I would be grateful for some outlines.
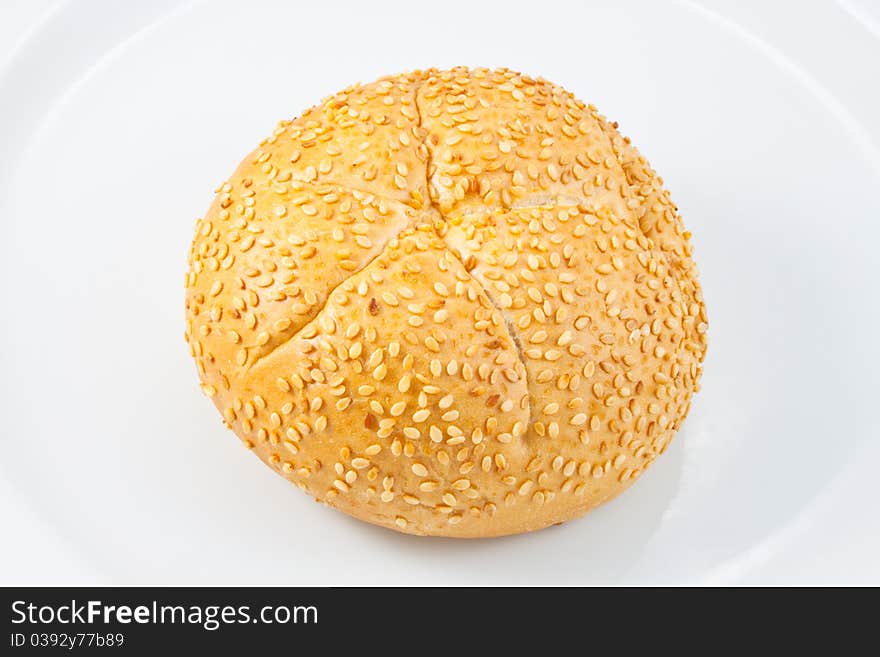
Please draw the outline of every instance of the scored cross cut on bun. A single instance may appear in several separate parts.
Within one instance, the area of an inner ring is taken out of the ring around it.
[[[291,121],[285,121],[240,164],[197,225],[186,282],[187,337],[204,389],[235,433],[268,465],[319,500],[359,518],[408,533],[469,537],[494,536],[533,530],[576,517],[626,489],[666,447],[688,413],[706,349],[706,314],[687,232],[660,179],[615,125],[556,85],[506,70],[456,68],[413,72],[347,88]]]

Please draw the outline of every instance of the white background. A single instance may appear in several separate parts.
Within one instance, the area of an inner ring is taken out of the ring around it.
[[[880,583],[878,375],[878,242],[880,231],[880,4],[874,0],[793,2],[445,2],[429,10],[415,2],[363,3],[178,2],[0,0],[0,331],[0,584],[363,584]],[[664,177],[693,235],[710,317],[710,348],[701,394],[674,445],[631,490],[583,519],[530,535],[476,542],[413,538],[360,523],[313,503],[246,453],[199,391],[183,336],[183,272],[194,220],[209,205],[212,190],[274,124],[352,82],[406,69],[461,64],[514,67],[559,82],[618,121]]]

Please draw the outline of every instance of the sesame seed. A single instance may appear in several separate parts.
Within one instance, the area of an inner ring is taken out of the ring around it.
[[[570,422],[574,426],[580,426],[586,423],[588,417],[583,413],[578,413],[572,417]]]

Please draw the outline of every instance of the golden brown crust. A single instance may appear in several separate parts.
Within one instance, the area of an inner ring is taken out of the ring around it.
[[[352,86],[328,98],[296,119],[280,123],[273,135],[261,145],[256,154],[255,163],[268,179],[272,179],[273,167],[279,172],[275,178],[284,178],[288,171],[293,179],[308,182],[332,182],[353,190],[362,189],[386,199],[399,201],[421,209],[426,203],[426,165],[428,154],[414,95],[424,76],[420,72],[382,78],[370,84]]]
[[[418,89],[418,101],[431,158],[428,172],[431,198],[443,213],[497,207],[586,204],[592,207],[608,206],[618,213],[626,212],[619,187],[623,177],[610,144],[591,109],[560,87],[506,70],[458,69],[431,74]]]
[[[460,69],[411,73],[344,90],[296,120],[282,123],[222,186],[206,217],[198,222],[187,279],[187,335],[204,388],[232,428],[263,461],[318,499],[365,520],[410,533],[473,537],[528,531],[576,517],[626,488],[668,444],[688,411],[705,351],[705,313],[687,234],[662,184],[641,156],[598,113],[558,87],[505,70]]]
[[[682,366],[691,367],[695,393],[699,389],[699,380],[707,346],[707,316],[696,264],[693,259],[693,248],[690,242],[691,233],[685,229],[680,215],[661,179],[629,140],[618,132],[616,123],[609,123],[600,115],[599,120],[603,129],[610,138],[615,155],[622,166],[628,187],[629,205],[642,232],[664,256],[669,265],[684,300],[686,310],[683,321],[686,337]],[[688,413],[685,409],[681,419]]]

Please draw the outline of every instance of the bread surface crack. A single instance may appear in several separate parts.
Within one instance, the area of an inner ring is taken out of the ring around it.
[[[498,313],[504,322],[507,332],[511,339],[516,356],[523,368],[523,375],[525,379],[526,389],[529,390],[529,379],[528,368],[525,361],[520,337],[510,317],[504,311],[479,277],[470,271],[458,252],[449,245],[442,234],[435,228],[435,233],[444,245],[447,253],[461,263],[464,270],[483,293]],[[426,152],[425,173],[428,196],[426,200],[426,210],[433,210],[443,223],[447,223],[447,218],[439,206],[435,206],[430,196],[432,156],[428,143],[429,134],[426,132],[423,143]],[[414,101],[418,126],[422,128],[422,109],[419,103],[418,92],[424,82],[417,84],[414,94]],[[531,428],[532,419],[531,404],[531,397],[529,393],[529,402],[527,424],[527,431],[522,435],[527,436]]]

